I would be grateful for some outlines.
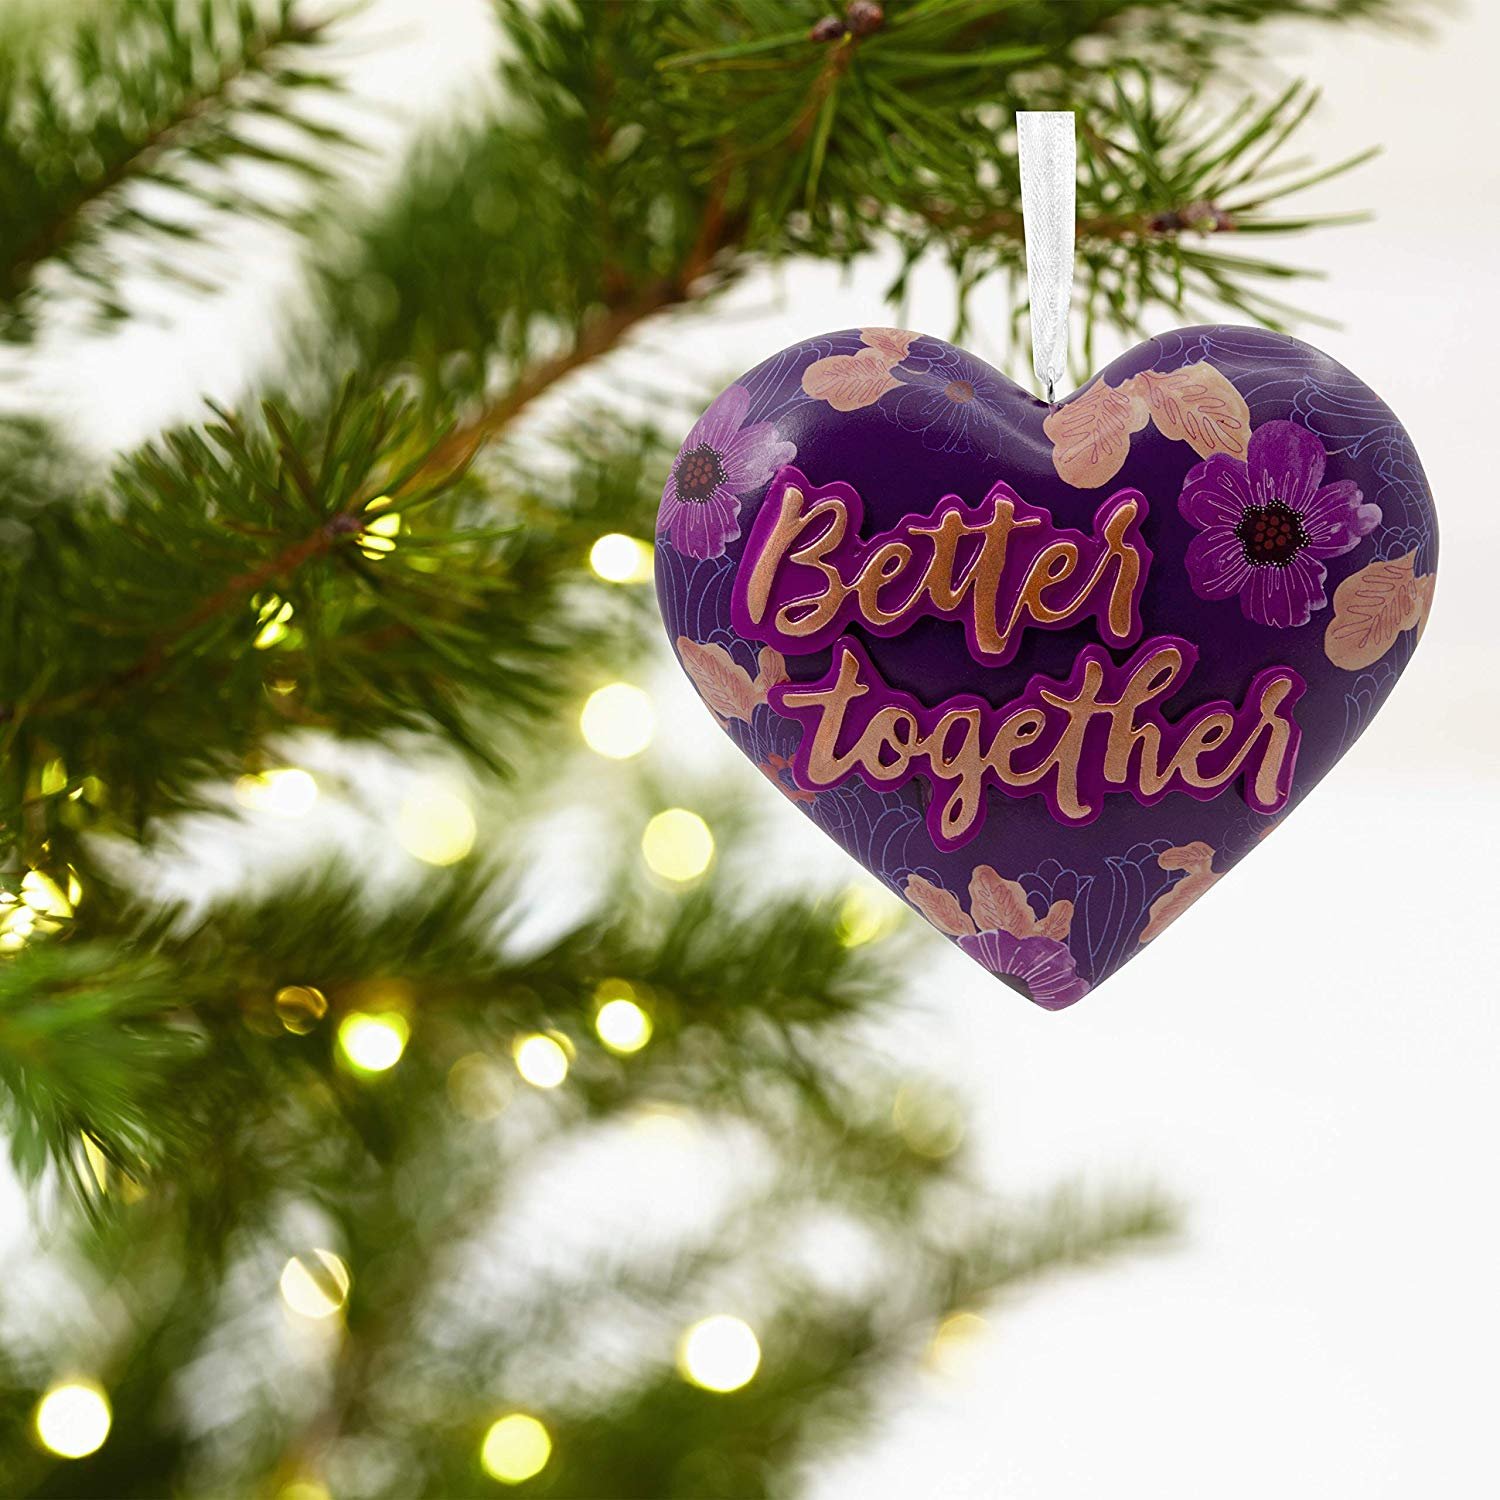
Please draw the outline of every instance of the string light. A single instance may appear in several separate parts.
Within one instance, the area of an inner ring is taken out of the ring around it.
[[[430,787],[407,796],[400,809],[396,830],[398,841],[408,852],[423,862],[441,867],[458,863],[472,851],[477,835],[477,823],[468,802],[455,792],[441,787]]]
[[[278,990],[274,998],[275,1008],[283,1026],[287,1031],[300,1035],[310,1032],[327,1012],[328,1002],[320,990],[309,986],[289,986]]]
[[[714,857],[714,839],[706,823],[698,814],[682,808],[671,808],[657,814],[648,822],[642,837],[642,852],[649,868],[662,877],[680,883],[695,879],[706,871]]]
[[[580,729],[586,744],[599,755],[612,759],[627,759],[643,751],[650,743],[654,729],[654,713],[650,698],[644,691],[627,683],[617,682],[598,689],[589,696],[580,714]]]
[[[589,559],[592,570],[605,581],[620,584],[643,582],[652,575],[652,549],[637,538],[620,533],[609,533],[598,538],[590,550]]]
[[[926,1362],[930,1368],[941,1374],[952,1377],[962,1377],[971,1374],[982,1336],[989,1329],[985,1319],[972,1312],[962,1311],[950,1314],[943,1319],[934,1333],[926,1354]]]
[[[283,600],[273,593],[259,607],[257,613],[258,632],[254,640],[254,649],[266,650],[280,643],[289,633],[289,623],[294,613],[292,602]]]
[[[654,1028],[650,1017],[638,1002],[634,988],[625,980],[608,978],[595,989],[595,1002],[598,1007],[595,1018],[595,1029],[605,1046],[619,1054],[630,1054],[641,1050],[650,1039]]]
[[[389,1070],[401,1059],[411,1031],[405,1017],[396,1012],[373,1014],[355,1011],[346,1015],[340,1023],[338,1033],[339,1046],[347,1059],[356,1069],[369,1073],[379,1073]]]
[[[725,1393],[741,1388],[753,1378],[760,1364],[761,1350],[755,1334],[748,1324],[736,1317],[721,1314],[706,1318],[692,1325],[683,1336],[678,1349],[678,1369],[686,1379],[704,1389],[718,1393]]]
[[[841,901],[835,930],[843,946],[853,948],[877,940],[890,932],[903,917],[902,904],[884,888],[861,884],[849,886]]]
[[[278,1491],[276,1500],[332,1500],[332,1496],[327,1487],[318,1480],[304,1477],[291,1480]]]
[[[510,1090],[506,1076],[495,1062],[478,1052],[459,1057],[447,1074],[447,1089],[454,1108],[468,1119],[479,1121],[492,1119],[504,1109],[509,1100]]]
[[[526,1082],[541,1090],[557,1088],[565,1079],[569,1070],[568,1053],[555,1037],[542,1034],[531,1034],[517,1039],[513,1047],[513,1058],[518,1072]]]
[[[58,1456],[69,1459],[82,1458],[98,1450],[108,1437],[112,1420],[110,1404],[102,1388],[90,1380],[71,1380],[53,1385],[38,1402],[34,1417],[36,1434],[43,1447]]]
[[[504,1484],[519,1484],[533,1477],[545,1468],[551,1457],[552,1442],[546,1426],[533,1416],[516,1412],[498,1418],[486,1432],[481,1448],[481,1464],[491,1477]]]
[[[270,813],[283,818],[299,817],[310,811],[318,796],[318,786],[311,774],[299,768],[280,768],[258,774],[239,777],[235,785],[236,796],[242,805],[253,811]]]
[[[293,1311],[309,1319],[320,1320],[336,1314],[345,1304],[351,1283],[348,1267],[341,1257],[326,1249],[316,1249],[308,1256],[295,1256],[288,1260],[279,1278],[279,1287],[282,1298]]]
[[[365,558],[377,562],[396,549],[396,538],[402,529],[402,519],[399,512],[380,516],[367,522],[357,538],[358,545]],[[366,512],[383,510],[392,504],[390,495],[381,495],[371,500],[365,507]]]

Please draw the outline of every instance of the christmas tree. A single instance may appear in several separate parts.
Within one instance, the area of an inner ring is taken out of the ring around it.
[[[512,1483],[561,1498],[796,1494],[821,1456],[861,1433],[886,1391],[1007,1289],[1162,1239],[1176,1213],[1155,1191],[1004,1199],[966,1162],[956,1102],[871,1043],[871,1023],[912,987],[923,942],[878,889],[770,884],[743,768],[715,780],[653,751],[643,678],[658,643],[647,581],[652,520],[681,411],[600,398],[552,422],[538,404],[649,327],[710,344],[716,296],[774,263],[898,252],[891,321],[913,275],[951,277],[963,322],[978,295],[1012,309],[1013,349],[1025,342],[1024,257],[1013,113],[1018,106],[1079,112],[1078,357],[1086,370],[1096,341],[1217,311],[1280,326],[1291,269],[1244,242],[1332,222],[1287,200],[1351,165],[1300,160],[1295,137],[1316,96],[1301,83],[1257,93],[1256,29],[1268,21],[1399,22],[1411,8],[1384,0],[856,0],[828,15],[807,0],[499,1],[500,85],[482,109],[430,132],[379,192],[358,188],[359,125],[337,111],[346,16],[303,2],[138,0],[8,17],[0,44],[0,331],[23,378],[28,349],[63,325],[100,337],[144,316],[159,283],[214,295],[233,274],[236,226],[262,218],[302,241],[306,294],[260,384],[102,465],[16,383],[0,432],[0,595],[9,646],[0,663],[0,1106],[11,1157],[43,1247],[0,1293],[0,1473],[17,1496],[473,1496]],[[626,1201],[618,1242],[584,1247],[567,1226],[613,1222],[592,1197],[538,1208],[547,1180],[584,1152],[689,1164]],[[370,833],[277,858],[284,830],[316,809],[366,805],[394,763],[442,768],[403,787],[392,830],[409,857],[388,880]],[[270,868],[197,890],[195,858],[255,828]],[[694,1211],[681,1234],[654,1234],[675,1189]],[[830,1224],[860,1251],[823,1265]]]

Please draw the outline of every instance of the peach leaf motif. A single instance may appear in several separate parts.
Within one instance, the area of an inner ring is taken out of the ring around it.
[[[1202,459],[1221,452],[1235,458],[1245,457],[1251,430],[1248,404],[1229,379],[1211,364],[1201,361],[1170,372],[1143,371],[1125,383],[1122,389],[1131,389],[1145,404],[1152,422],[1166,439],[1187,442]]]
[[[1059,900],[1053,902],[1046,915],[1036,923],[1036,935],[1050,938],[1065,943],[1070,933],[1075,904],[1067,900]]]
[[[1139,939],[1142,944],[1152,941],[1222,877],[1212,871],[1211,864],[1215,851],[1202,840],[1164,850],[1158,856],[1158,865],[1166,872],[1184,871],[1183,877],[1151,904],[1148,921]]]
[[[699,644],[682,635],[676,642],[678,654],[684,668],[702,698],[721,723],[734,719],[750,722],[754,709],[764,698],[745,670],[737,665],[724,647],[715,643]]]
[[[759,653],[757,661],[757,675],[752,685],[758,702],[765,702],[770,689],[789,680],[784,657],[772,647],[764,646]]]
[[[909,903],[940,931],[949,936],[974,936],[976,932],[974,923],[964,911],[954,895],[920,876],[915,874],[908,876],[904,886],[904,894]]]
[[[884,349],[867,347],[852,355],[837,354],[824,357],[811,363],[802,374],[802,389],[810,398],[827,402],[835,411],[850,412],[873,405],[885,393],[903,384],[890,373],[892,361]]]
[[[1039,936],[1065,942],[1070,930],[1074,909],[1072,902],[1064,900],[1054,902],[1045,916],[1039,919],[1035,916],[1024,888],[1016,881],[1000,877],[992,867],[982,865],[973,870],[969,890],[971,915],[979,931],[1003,931],[1017,938]]]
[[[1060,478],[1076,488],[1093,489],[1105,485],[1117,474],[1128,456],[1131,434],[1144,428],[1150,417],[1145,401],[1127,384],[1119,388],[1110,387],[1100,377],[1084,393],[1052,411],[1043,421],[1043,431],[1053,444],[1053,464]]]
[[[1033,936],[1037,923],[1025,892],[1018,882],[1000,877],[992,867],[981,865],[973,870],[969,889],[970,909],[975,925],[982,931],[1003,931],[1017,937]]]
[[[860,330],[861,340],[868,347],[878,351],[893,365],[902,361],[908,356],[911,344],[918,335],[909,331],[891,328],[867,328]]]
[[[1333,664],[1351,672],[1365,669],[1386,653],[1403,631],[1424,625],[1431,603],[1436,575],[1415,575],[1415,551],[1398,558],[1376,560],[1340,582],[1333,595],[1333,614],[1325,631],[1325,654]]]

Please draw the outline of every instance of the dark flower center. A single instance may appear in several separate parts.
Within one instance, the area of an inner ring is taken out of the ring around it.
[[[726,475],[721,457],[710,445],[703,444],[681,455],[675,471],[677,497],[682,501],[701,503],[710,498],[716,488],[724,482]]]
[[[1308,543],[1308,537],[1299,514],[1281,501],[1273,501],[1265,506],[1250,506],[1243,511],[1235,530],[1247,562],[1256,567],[1286,567]]]
[[[955,380],[948,383],[945,387],[944,394],[950,401],[960,404],[966,404],[974,399],[975,391],[972,383],[964,380]]]

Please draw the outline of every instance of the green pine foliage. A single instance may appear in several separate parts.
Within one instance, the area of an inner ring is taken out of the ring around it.
[[[0,39],[0,336],[17,346],[83,315],[117,325],[137,312],[126,289],[162,279],[209,290],[222,260],[204,242],[249,215],[273,216],[303,237],[312,314],[288,326],[276,390],[253,390],[99,467],[38,410],[0,424],[0,1124],[67,1297],[0,1288],[0,1470],[17,1496],[444,1496],[486,1493],[479,1444],[499,1412],[538,1412],[555,1446],[532,1491],[565,1498],[794,1495],[810,1465],[863,1431],[944,1318],[1050,1274],[1164,1241],[1177,1214],[1154,1188],[1008,1202],[973,1169],[956,1100],[882,1056],[871,1030],[898,998],[920,940],[829,891],[766,892],[742,782],[606,770],[577,741],[577,708],[591,686],[639,667],[656,633],[646,586],[606,584],[587,565],[599,535],[648,536],[668,450],[663,436],[605,408],[550,429],[534,403],[658,316],[686,318],[737,279],[792,256],[847,262],[894,245],[905,268],[944,266],[964,295],[1023,269],[1014,108],[1073,107],[1082,113],[1078,302],[1090,334],[1213,303],[1279,322],[1287,266],[1243,249],[1240,237],[1331,222],[1286,200],[1351,164],[1302,162],[1296,136],[1316,95],[1300,83],[1262,98],[1251,59],[1258,22],[1399,21],[1411,8],[1378,0],[860,0],[830,18],[802,0],[497,1],[504,46],[497,103],[431,130],[375,198],[354,194],[336,168],[359,144],[323,118],[343,17],[300,0],[86,5]],[[309,744],[463,764],[481,816],[475,854],[406,884],[377,881],[328,851],[270,885],[186,901],[158,874],[234,822]],[[745,1166],[723,1211],[669,1250],[606,1246],[581,1263],[539,1256],[530,1206],[554,1163],[661,1123]],[[729,1398],[690,1386],[672,1365],[677,1335],[728,1286],[755,1321],[764,1358],[753,1382]],[[70,1370],[100,1381],[115,1411],[108,1442],[76,1463],[44,1450],[30,1426],[40,1392]],[[718,859],[680,889],[645,876],[638,841],[651,814],[686,799],[709,819]],[[539,921],[536,809],[568,808],[593,830],[567,875],[570,914]],[[310,1370],[290,1354],[276,1284],[292,1256],[338,1310]],[[832,1219],[864,1238],[876,1271],[836,1291],[791,1252],[809,1223]],[[637,1053],[603,1046],[595,1015],[606,997],[633,997],[654,1029]],[[533,1088],[512,1060],[526,1036],[567,1064],[561,1087]],[[398,1041],[394,1066],[361,1069],[348,1039],[363,1017]]]

